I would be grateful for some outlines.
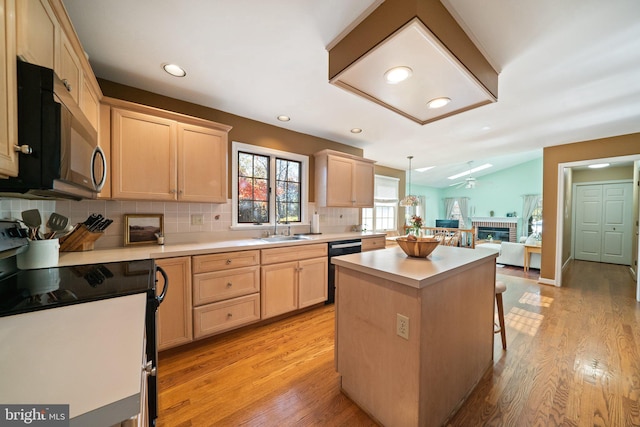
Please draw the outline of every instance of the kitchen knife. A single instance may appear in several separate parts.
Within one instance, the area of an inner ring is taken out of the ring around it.
[[[113,220],[108,218],[103,221],[101,221],[97,228],[97,231],[100,232],[104,232],[107,227],[113,223]]]

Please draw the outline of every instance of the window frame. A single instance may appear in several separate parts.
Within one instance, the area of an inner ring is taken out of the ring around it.
[[[275,202],[276,180],[276,159],[289,160],[299,162],[301,166],[300,177],[300,207],[301,211],[300,222],[291,223],[291,225],[308,225],[308,208],[309,182],[309,156],[244,143],[236,141],[232,141],[232,213],[231,224],[230,228],[236,230],[263,229],[275,226]],[[244,152],[250,154],[265,156],[269,157],[269,199],[268,203],[269,215],[269,222],[260,224],[250,223],[238,223],[238,152]]]

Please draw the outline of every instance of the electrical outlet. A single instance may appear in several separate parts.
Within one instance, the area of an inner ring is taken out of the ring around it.
[[[397,320],[396,324],[397,328],[397,335],[408,340],[409,338],[409,318],[406,316],[397,313]]]
[[[204,221],[204,215],[202,214],[192,214],[191,217],[191,225],[203,225]]]

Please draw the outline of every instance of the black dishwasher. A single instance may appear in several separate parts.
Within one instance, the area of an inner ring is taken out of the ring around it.
[[[328,298],[325,304],[331,304],[335,302],[335,267],[331,262],[331,258],[337,256],[356,253],[360,253],[362,244],[360,239],[348,239],[350,240],[345,240],[330,242],[328,244],[329,269],[328,280]]]

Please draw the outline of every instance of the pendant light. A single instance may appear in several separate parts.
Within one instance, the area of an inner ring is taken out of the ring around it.
[[[409,162],[409,187],[408,185],[409,190],[409,194],[404,197],[398,204],[402,207],[406,207],[419,206],[420,202],[418,196],[411,194],[411,178],[412,168],[411,163],[413,156],[408,156]]]

